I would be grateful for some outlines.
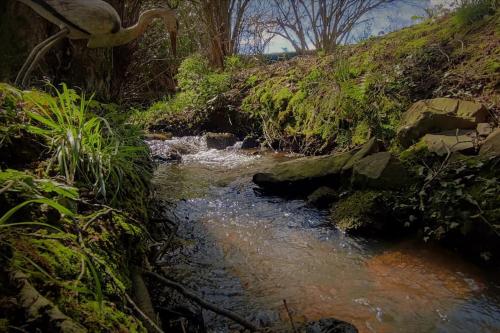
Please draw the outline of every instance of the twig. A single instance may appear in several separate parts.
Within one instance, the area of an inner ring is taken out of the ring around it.
[[[12,181],[8,181],[6,186],[1,189],[0,190],[0,194],[2,194],[10,189],[15,183],[15,181],[11,180]]]
[[[113,208],[108,208],[104,211],[96,213],[96,215],[90,219],[89,220],[84,226],[82,230],[86,230],[90,225],[91,224],[100,217],[108,214],[113,211]]]
[[[294,333],[298,333],[298,332],[294,323],[294,321],[291,313],[288,307],[286,300],[284,298],[283,302],[284,306],[290,321],[292,328],[292,329]]]
[[[187,289],[182,285],[174,281],[168,279],[156,273],[148,271],[144,271],[143,274],[147,276],[151,277],[176,290],[185,296],[189,298],[194,301],[202,307],[215,313],[221,315],[234,321],[253,332],[255,332],[259,330],[257,326],[245,319],[231,311],[224,309],[220,308],[209,302],[208,302],[201,298],[193,292]]]
[[[147,316],[134,302],[130,296],[126,293],[124,293],[125,296],[127,300],[132,306],[149,325],[153,328],[159,333],[164,333],[164,331],[154,323],[154,321]]]

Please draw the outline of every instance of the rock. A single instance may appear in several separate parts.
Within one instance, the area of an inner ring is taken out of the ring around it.
[[[448,154],[448,152],[460,152],[465,154],[470,153],[475,153],[475,148],[473,138],[470,136],[474,133],[471,131],[458,130],[460,131],[449,131],[436,134],[427,134],[420,140],[424,142],[429,152],[437,154],[439,156],[443,156]]]
[[[307,198],[308,203],[319,208],[327,208],[334,202],[338,199],[338,194],[336,190],[330,187],[322,186],[310,194]]]
[[[486,137],[490,135],[493,131],[493,127],[488,123],[479,123],[477,126],[476,130],[479,137]]]
[[[294,188],[298,190],[314,189],[327,184],[334,184],[338,179],[343,167],[352,156],[352,152],[347,152],[341,154],[301,158],[291,161],[281,163],[272,168],[269,172],[256,174],[253,178],[254,183],[267,190],[278,192],[286,191]]]
[[[343,166],[342,171],[346,171],[352,169],[354,165],[355,164],[368,155],[370,155],[376,153],[380,151],[380,145],[378,141],[377,141],[375,137],[373,137],[358,150],[347,163]]]
[[[357,328],[353,325],[349,323],[332,318],[323,319],[316,321],[307,323],[305,327],[305,332],[308,333],[358,333]]]
[[[172,137],[173,137],[171,133],[149,133],[145,135],[145,139],[148,140],[156,140],[163,141],[172,139]]]
[[[434,99],[418,101],[411,106],[409,110],[405,112],[397,135],[398,139],[402,146],[406,148],[410,146],[417,140],[426,134],[435,133],[457,129],[474,129],[478,123],[485,122],[488,117],[487,109],[482,105],[478,103],[448,98],[438,98]]]
[[[248,136],[246,137],[245,137],[242,143],[241,149],[252,149],[260,147],[260,143],[257,137],[253,136]]]
[[[234,145],[237,141],[237,139],[235,135],[230,133],[207,133],[205,136],[206,141],[207,145],[207,148],[211,149],[215,149],[222,150],[226,148]]]
[[[366,157],[354,165],[352,179],[353,185],[363,188],[368,187],[379,189],[397,189],[402,186],[406,185],[410,182],[408,172],[401,162],[389,152],[381,152]]]
[[[355,191],[352,195],[342,198],[336,203],[331,212],[331,216],[332,220],[339,229],[345,232],[352,233],[372,233],[380,234],[386,229],[390,219],[387,215],[390,210],[386,207],[385,200],[390,197],[388,193],[373,191]]]
[[[500,156],[500,128],[498,128],[493,131],[493,133],[488,136],[482,145],[480,149],[480,155],[485,156],[493,156],[495,157]]]

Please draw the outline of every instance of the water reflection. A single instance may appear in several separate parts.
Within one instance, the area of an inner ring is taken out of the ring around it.
[[[354,323],[363,332],[500,332],[500,308],[499,289],[495,281],[453,255],[413,242],[390,244],[378,241],[347,237],[334,229],[321,227],[329,220],[326,213],[308,207],[301,201],[286,201],[279,198],[260,197],[254,193],[250,180],[251,173],[274,164],[276,156],[249,156],[233,150],[209,152],[218,158],[209,157],[201,150],[179,165],[164,165],[158,169],[156,179],[159,198],[176,202],[176,213],[188,219],[179,228],[180,236],[192,241],[191,245],[163,259],[170,264],[171,274],[203,292],[211,300],[244,314],[255,314],[262,321],[271,322],[276,329],[286,329],[288,325],[282,302],[285,298],[297,321],[302,321],[333,317]],[[227,322],[208,314],[211,327],[215,332],[228,331]],[[225,157],[231,161],[230,165],[224,163]]]

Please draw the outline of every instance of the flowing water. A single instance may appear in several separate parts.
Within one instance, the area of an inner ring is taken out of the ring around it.
[[[185,246],[163,258],[170,276],[188,285],[219,306],[228,308],[276,330],[289,330],[289,320],[283,304],[285,299],[296,322],[332,317],[353,323],[362,332],[500,332],[500,279],[492,273],[485,273],[453,254],[412,241],[391,242],[347,236],[328,225],[328,212],[308,207],[304,201],[284,199],[260,195],[251,181],[251,175],[290,157],[278,154],[253,155],[234,148],[223,151],[207,150],[201,138],[184,138],[163,142],[151,142],[152,149],[159,155],[187,144],[191,153],[184,155],[182,164],[161,164],[156,172],[157,198],[171,203],[175,214],[183,219],[177,231]],[[210,332],[228,332],[238,327],[206,311],[205,316]]]

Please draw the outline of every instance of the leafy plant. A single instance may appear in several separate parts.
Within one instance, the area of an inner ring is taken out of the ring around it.
[[[86,99],[85,95],[80,96],[63,84],[61,90],[54,88],[57,98],[46,97],[41,101],[35,97],[28,97],[35,106],[35,110],[28,112],[33,122],[28,128],[30,132],[44,137],[52,156],[47,170],[49,173],[53,165],[57,167],[60,174],[64,176],[67,182],[72,185],[76,183],[93,191],[98,198],[111,203],[117,203],[124,198],[126,193],[144,193],[147,189],[151,171],[148,165],[148,150],[146,146],[141,140],[141,133],[137,128],[123,124],[117,129],[113,128],[105,118],[94,115],[87,109],[93,98]]]

